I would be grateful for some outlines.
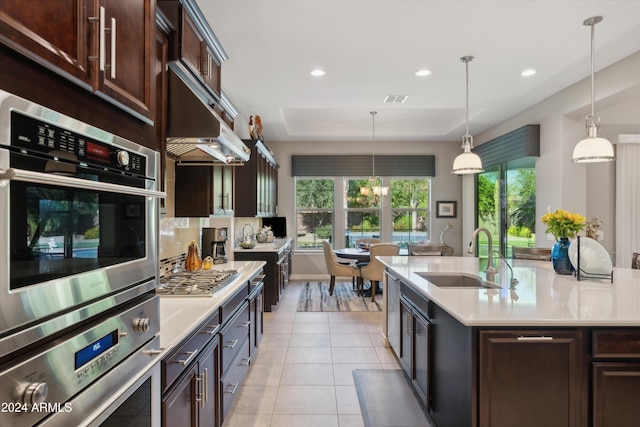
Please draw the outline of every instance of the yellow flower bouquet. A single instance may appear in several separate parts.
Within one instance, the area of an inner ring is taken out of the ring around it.
[[[558,208],[555,212],[549,212],[541,217],[542,222],[547,225],[546,233],[552,233],[557,241],[563,238],[572,238],[576,237],[577,233],[586,226],[586,219],[583,215],[566,211]]]

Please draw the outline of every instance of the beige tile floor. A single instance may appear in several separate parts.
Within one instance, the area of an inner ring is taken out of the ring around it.
[[[302,426],[309,427],[362,427],[363,423],[352,374],[353,369],[400,369],[399,365],[391,349],[383,347],[382,338],[383,312],[296,312],[302,282],[290,282],[279,305],[271,312],[264,314],[264,336],[245,380],[224,423],[224,427],[276,427]]]

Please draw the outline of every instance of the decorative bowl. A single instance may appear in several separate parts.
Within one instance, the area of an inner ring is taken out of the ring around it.
[[[593,239],[586,237],[581,237],[580,242],[580,266],[584,274],[610,274],[613,269],[611,258],[605,248],[599,243]],[[571,262],[575,269],[577,269],[577,241],[573,241],[569,247],[569,257]]]
[[[254,241],[243,241],[241,242],[240,242],[239,246],[244,249],[251,249],[255,247],[256,246],[256,242]]]

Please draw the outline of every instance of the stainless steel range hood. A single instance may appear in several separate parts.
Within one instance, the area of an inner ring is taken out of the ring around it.
[[[169,83],[167,138],[167,151],[178,159],[189,152],[191,158],[196,150],[202,157],[216,163],[222,162],[226,164],[239,163],[249,160],[250,150],[217,113],[212,106],[218,102],[196,78],[179,62],[169,63]]]

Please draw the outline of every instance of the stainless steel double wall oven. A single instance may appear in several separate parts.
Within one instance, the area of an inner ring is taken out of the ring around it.
[[[136,390],[157,389],[154,370],[136,385],[126,383],[144,369],[157,351],[159,326],[158,299],[154,292],[158,274],[158,209],[159,153],[142,146],[6,92],[0,90],[0,406],[0,425],[74,425],[103,422]],[[115,392],[126,386],[127,390],[114,397]],[[155,402],[149,410],[158,412]]]

